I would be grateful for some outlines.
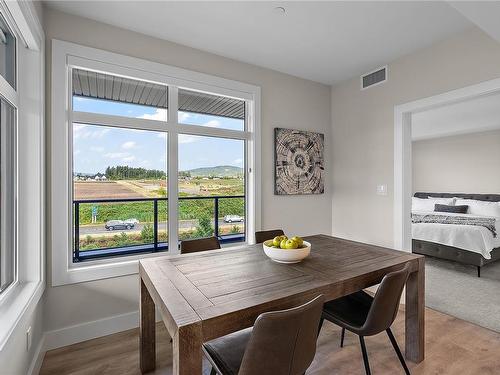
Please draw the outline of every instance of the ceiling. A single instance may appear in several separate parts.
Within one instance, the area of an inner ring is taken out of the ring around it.
[[[229,2],[105,1],[47,1],[48,6],[63,11],[192,47],[241,61],[261,66],[326,84],[332,84],[365,73],[405,55],[444,39],[473,25],[464,15],[445,2],[274,2]],[[286,11],[284,15],[274,9],[282,5]]]
[[[415,141],[426,139],[437,138],[462,134],[467,134],[500,129],[500,93],[496,93],[461,102],[448,105],[418,113],[412,115],[412,139]]]

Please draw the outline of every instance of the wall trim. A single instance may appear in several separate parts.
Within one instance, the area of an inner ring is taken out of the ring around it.
[[[45,334],[42,334],[42,336],[38,344],[34,354],[33,357],[32,361],[27,372],[27,375],[38,375],[41,369],[41,368],[46,351],[45,348]]]
[[[410,221],[411,211],[412,181],[412,157],[411,120],[412,114],[438,107],[500,92],[500,78],[486,81],[473,85],[418,100],[395,106],[394,111],[394,248],[400,250],[411,252],[411,225]]]
[[[44,337],[45,341],[44,350],[46,351],[66,346],[104,336],[127,330],[139,327],[139,311],[127,313],[113,316],[98,320],[87,322],[50,331],[45,332]]]

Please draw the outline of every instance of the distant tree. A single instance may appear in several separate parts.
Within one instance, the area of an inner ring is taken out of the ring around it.
[[[164,171],[153,169],[147,169],[139,167],[119,166],[113,166],[115,167],[108,166],[105,171],[105,175],[108,180],[116,180],[139,179],[166,179],[166,174]]]

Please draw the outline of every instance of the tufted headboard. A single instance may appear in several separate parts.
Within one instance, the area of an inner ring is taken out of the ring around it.
[[[439,198],[452,198],[454,197],[466,199],[471,199],[483,201],[500,202],[500,194],[476,194],[454,193],[434,193],[416,192],[413,197],[422,198],[426,198],[430,197]]]

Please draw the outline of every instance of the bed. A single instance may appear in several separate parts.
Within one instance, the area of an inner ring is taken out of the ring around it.
[[[412,223],[412,252],[415,253],[438,258],[450,260],[468,265],[476,266],[478,278],[481,274],[481,267],[487,264],[500,259],[500,218],[495,221],[497,227],[489,228],[478,225],[445,225],[437,223],[420,221]],[[452,198],[469,199],[488,202],[500,202],[500,194],[467,194],[445,193],[432,193],[416,192],[413,197],[426,199],[429,198]],[[451,218],[460,217],[466,217],[471,215],[450,214]],[[415,214],[416,213],[412,213],[412,221]]]

